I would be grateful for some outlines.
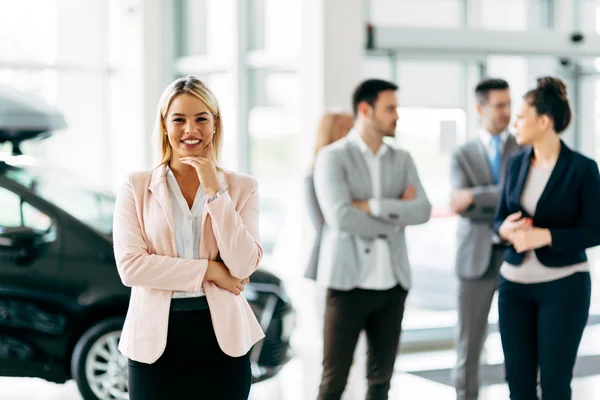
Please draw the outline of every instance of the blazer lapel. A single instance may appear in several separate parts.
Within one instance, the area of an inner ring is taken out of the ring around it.
[[[530,148],[524,157],[519,170],[516,184],[514,193],[512,192],[513,201],[517,204],[521,203],[520,199],[521,199],[524,188],[528,175],[530,169],[532,154],[533,156],[533,150],[534,149]]]
[[[369,196],[372,196],[372,178],[368,167],[359,146],[355,143],[349,140],[347,144],[348,153],[350,157],[352,162],[351,164],[357,168],[353,172],[355,173],[349,178],[356,178],[362,180],[360,187],[368,188],[368,192]]]
[[[552,192],[553,189],[565,171],[569,164],[570,154],[571,156],[571,151],[565,144],[561,139],[561,147],[558,159],[552,171],[549,179],[539,199],[538,204],[543,204],[548,198]]]
[[[153,170],[151,181],[149,188],[150,192],[154,195],[162,210],[171,234],[172,243],[172,247],[177,255],[174,231],[173,213],[172,212],[166,179],[166,165],[162,165]]]
[[[481,170],[484,175],[484,182],[481,183],[490,184],[493,182],[493,178],[487,150],[485,146],[481,141],[482,140],[477,139],[477,143],[475,147],[475,154],[477,158],[478,156],[479,161],[482,166]]]
[[[393,173],[396,171],[402,171],[398,168],[395,168],[396,157],[395,156],[395,148],[388,145],[386,152],[382,157],[381,162],[381,176],[382,192],[385,197],[395,197],[395,192],[396,194],[399,186],[402,193],[406,188],[407,183],[405,179],[406,175],[405,171],[401,174]]]

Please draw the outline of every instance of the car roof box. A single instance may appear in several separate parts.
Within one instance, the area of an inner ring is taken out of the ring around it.
[[[7,86],[0,86],[0,143],[7,142],[12,142],[13,146],[13,154],[20,154],[19,144],[25,140],[36,139],[41,139],[51,135],[54,131],[66,128],[67,123],[62,113],[41,98],[34,95],[24,93]]]

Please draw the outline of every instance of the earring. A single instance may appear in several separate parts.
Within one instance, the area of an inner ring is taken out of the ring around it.
[[[167,135],[168,134],[167,131],[164,131],[164,134]]]

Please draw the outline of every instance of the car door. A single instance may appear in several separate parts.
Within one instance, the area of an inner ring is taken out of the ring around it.
[[[35,201],[26,191],[5,184],[0,179],[0,351],[0,375],[40,376],[48,371],[48,363],[61,355],[56,353],[56,343],[60,340],[65,328],[64,305],[61,298],[62,285],[58,270],[60,258],[59,227],[51,212],[40,204],[34,205]],[[25,228],[35,233],[35,242],[28,250],[28,256],[24,257],[25,249],[7,239],[2,234]]]

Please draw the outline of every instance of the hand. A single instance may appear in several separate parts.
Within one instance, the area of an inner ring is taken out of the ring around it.
[[[212,153],[212,143],[207,146],[207,147],[202,157],[198,156],[183,157],[179,159],[179,161],[195,168],[197,172],[201,185],[208,196],[212,196],[217,193],[220,188],[220,185],[217,176],[216,167],[210,156]]]
[[[414,200],[416,197],[416,189],[414,185],[409,185],[405,190],[402,195],[401,198],[401,200]]]
[[[519,254],[527,251],[533,250],[550,245],[552,242],[551,232],[547,229],[541,228],[532,228],[528,230],[520,230],[513,233],[509,239]]]
[[[207,270],[204,277],[204,282],[213,282],[219,287],[239,296],[244,289],[244,284],[250,282],[249,278],[243,279],[241,280],[232,276],[224,263],[215,261],[209,260]]]
[[[371,212],[368,200],[357,200],[352,202],[353,206],[357,208],[366,213],[370,213]]]
[[[450,204],[453,211],[457,213],[461,213],[465,211],[473,204],[474,200],[473,195],[471,189],[457,189],[452,192]]]
[[[511,241],[511,236],[516,232],[522,230],[527,230],[531,229],[532,224],[532,220],[528,218],[522,218],[522,212],[517,212],[510,215],[506,218],[502,224],[499,229],[499,234],[502,239]]]

